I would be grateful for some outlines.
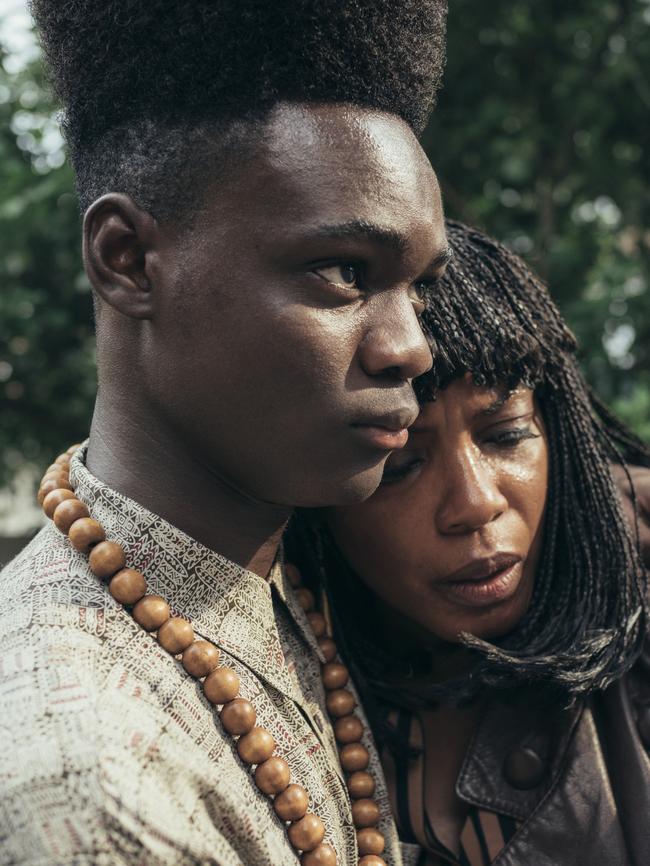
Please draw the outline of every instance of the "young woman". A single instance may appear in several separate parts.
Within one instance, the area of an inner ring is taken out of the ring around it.
[[[622,427],[590,394],[575,364],[575,342],[544,288],[515,256],[478,232],[452,222],[448,232],[455,256],[423,319],[436,359],[432,371],[419,381],[422,409],[405,449],[389,458],[380,490],[366,502],[295,522],[287,550],[305,574],[319,575],[329,597],[337,641],[353,669],[380,746],[395,815],[410,863],[518,866],[616,866],[650,863],[650,662],[642,654],[648,623],[646,573],[638,552],[638,533],[629,533],[612,477],[612,465],[625,475],[625,463],[650,466],[650,450]]]

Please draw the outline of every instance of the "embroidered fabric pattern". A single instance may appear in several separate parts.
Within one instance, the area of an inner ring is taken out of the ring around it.
[[[298,862],[268,799],[258,791],[231,738],[215,724],[212,706],[204,699],[196,682],[114,600],[89,569],[87,560],[51,525],[4,571],[0,585],[0,627],[3,664],[0,693],[14,747],[3,755],[0,825],[3,842],[0,863],[21,863],[26,857],[53,864],[75,857],[78,863],[172,864],[217,863],[221,866],[251,866]],[[241,680],[240,693],[255,706],[258,723],[270,731],[297,782],[309,792],[311,810],[319,815],[340,863],[355,864],[358,856],[351,810],[326,709],[316,645],[311,628],[278,564],[267,582],[210,551],[150,512],[102,485],[86,471],[81,451],[72,460],[70,477],[76,492],[112,538],[124,545],[130,565],[145,573],[150,591],[167,598],[174,612],[192,620],[197,635],[218,645],[222,662],[235,671]],[[378,827],[386,839],[385,860],[397,866],[402,861],[377,756],[370,739],[364,735],[381,816]]]

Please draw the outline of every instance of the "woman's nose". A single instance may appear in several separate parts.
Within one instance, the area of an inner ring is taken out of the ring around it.
[[[444,480],[440,493],[439,505],[437,509],[436,520],[438,531],[443,534],[463,534],[477,531],[498,518],[508,507],[508,500],[500,489],[498,475],[477,449],[469,446],[445,460],[442,469]]]

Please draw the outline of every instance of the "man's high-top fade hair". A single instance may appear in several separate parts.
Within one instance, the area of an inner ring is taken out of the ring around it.
[[[469,373],[478,385],[512,388],[524,383],[535,391],[547,432],[549,448],[549,479],[543,547],[529,610],[511,633],[491,643],[466,634],[463,643],[476,653],[470,676],[423,689],[420,677],[416,696],[404,689],[404,703],[426,704],[441,698],[465,699],[489,687],[508,690],[523,685],[547,686],[572,698],[606,687],[625,672],[640,652],[648,625],[647,578],[634,537],[629,534],[609,465],[631,463],[650,466],[650,449],[617,421],[591,393],[580,372],[575,358],[576,342],[543,285],[519,257],[478,231],[448,220],[448,238],[454,255],[443,278],[431,294],[421,322],[433,349],[433,368],[415,383],[421,403],[431,400],[453,381]],[[308,574],[320,572],[332,595],[341,638],[339,646],[347,646],[349,659],[368,689],[366,700],[372,712],[373,699],[399,700],[399,688],[391,673],[394,661],[373,641],[372,628],[366,634],[361,626],[369,606],[366,589],[344,561],[326,528],[300,517],[294,523],[288,551]]]
[[[76,176],[82,210],[105,191],[123,191],[159,219],[170,219],[191,202],[191,194],[201,187],[201,169],[215,170],[254,141],[255,124],[280,102],[348,103],[398,115],[419,134],[434,104],[444,64],[446,0],[274,0],[268,3],[257,0],[151,0],[138,4],[124,0],[31,0],[31,7],[51,72],[54,88],[64,107],[63,124]]]

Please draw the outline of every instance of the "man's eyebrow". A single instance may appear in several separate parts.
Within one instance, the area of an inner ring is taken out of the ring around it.
[[[435,269],[441,269],[447,265],[454,257],[454,253],[452,248],[449,246],[445,249],[434,258],[430,264],[430,268]]]
[[[454,256],[454,252],[451,247],[447,247],[438,255],[435,258],[431,263],[430,267],[435,268],[441,268],[448,264],[452,260]]]
[[[406,252],[409,246],[409,241],[407,236],[394,229],[383,226],[364,220],[353,220],[342,223],[336,224],[323,224],[318,226],[311,232],[315,237],[330,238],[349,238],[356,239],[363,238],[379,244],[387,245],[400,255]],[[433,270],[440,270],[448,264],[454,256],[453,249],[449,245],[435,255],[428,267]]]
[[[343,223],[333,224],[323,224],[318,226],[310,233],[317,237],[328,238],[351,238],[355,239],[362,238],[389,246],[399,253],[404,253],[409,246],[407,236],[393,229],[364,220],[352,220]]]

